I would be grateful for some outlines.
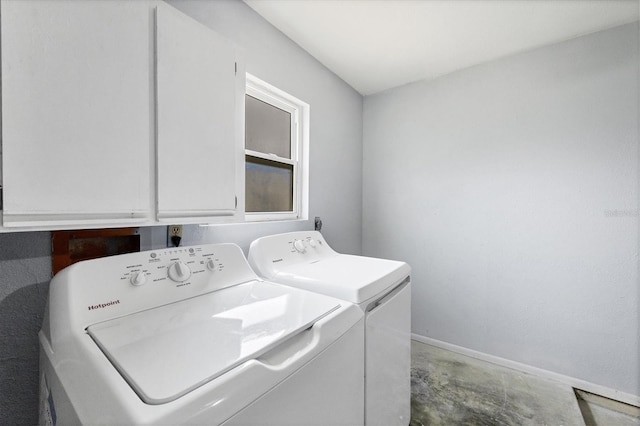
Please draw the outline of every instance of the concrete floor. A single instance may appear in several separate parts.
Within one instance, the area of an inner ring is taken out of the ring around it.
[[[564,384],[506,368],[414,341],[412,341],[412,369],[411,373],[412,399],[411,426],[432,425],[552,425],[607,426],[614,425],[640,426],[640,418],[631,413],[619,413],[585,401],[581,398],[577,398],[573,388]],[[585,409],[588,416],[582,416]]]

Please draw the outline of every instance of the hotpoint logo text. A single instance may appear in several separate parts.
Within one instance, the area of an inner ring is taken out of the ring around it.
[[[100,304],[96,305],[90,305],[88,306],[88,310],[93,310],[105,308],[113,305],[120,304],[120,300],[115,300],[107,303]]]

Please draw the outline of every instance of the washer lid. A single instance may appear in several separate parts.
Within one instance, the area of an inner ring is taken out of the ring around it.
[[[309,327],[321,318],[340,307],[339,300],[271,283],[254,281],[197,297],[89,326],[87,331],[111,362],[144,402],[151,404],[162,404],[176,399],[219,376],[251,358],[257,357],[273,348],[285,339]]]
[[[410,274],[410,266],[403,262],[360,256],[340,254],[334,256],[326,257],[311,263],[301,263],[280,268],[274,267],[274,274],[270,277],[273,281],[316,292],[354,303],[359,304],[379,295],[383,294]]]

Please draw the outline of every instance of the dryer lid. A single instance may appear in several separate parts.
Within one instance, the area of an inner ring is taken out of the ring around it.
[[[283,267],[274,266],[272,275],[270,277],[273,281],[316,292],[354,303],[359,304],[377,296],[383,295],[408,276],[411,270],[408,264],[398,261],[367,257],[341,254],[322,258],[310,263],[300,263]]]
[[[340,307],[339,300],[271,283],[254,281],[196,297],[90,326],[87,331],[111,362],[144,402],[151,404],[162,404],[176,399],[221,375],[248,360],[257,357],[275,347],[284,340],[307,328],[320,319]]]

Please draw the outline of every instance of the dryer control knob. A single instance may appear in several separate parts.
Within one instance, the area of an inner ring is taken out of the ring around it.
[[[309,242],[308,242],[311,247],[314,248],[317,246],[316,240],[312,239],[310,239]]]
[[[134,272],[131,276],[130,281],[132,285],[139,286],[145,284],[146,280],[146,276],[144,272],[140,271],[141,272]]]
[[[185,263],[181,261],[177,261],[170,266],[168,270],[168,274],[170,279],[177,282],[182,282],[187,280],[191,275],[191,271]]]
[[[295,240],[294,242],[294,246],[295,250],[301,253],[304,253],[306,249],[306,248],[305,244],[303,240]]]
[[[215,271],[216,267],[216,264],[213,259],[210,259],[206,261],[206,267],[211,271]]]

